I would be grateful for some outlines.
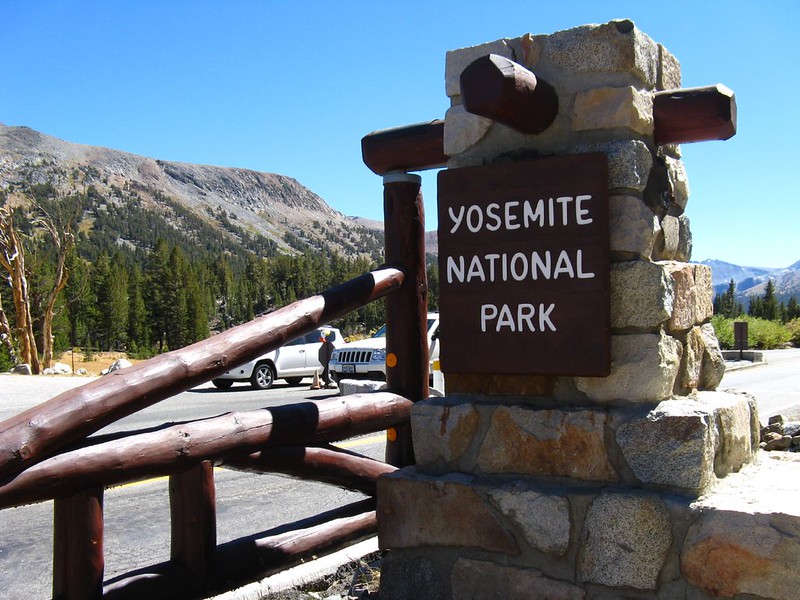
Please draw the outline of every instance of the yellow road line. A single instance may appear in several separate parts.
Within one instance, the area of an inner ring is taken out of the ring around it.
[[[334,444],[338,447],[343,448],[350,448],[378,443],[385,441],[385,435],[377,435],[375,436],[371,436],[366,438],[362,438],[350,441],[346,441]]]

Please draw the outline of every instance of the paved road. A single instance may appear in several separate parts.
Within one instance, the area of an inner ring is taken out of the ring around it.
[[[215,476],[217,499],[217,541],[221,543],[264,531],[362,499],[363,495],[316,483],[295,480],[278,476],[249,474],[217,468]],[[169,506],[167,477],[110,489],[104,494],[104,528],[105,579],[166,560],[169,556]],[[0,599],[16,600],[51,597],[52,565],[52,501],[0,511]],[[330,396],[331,390],[308,390],[309,379],[304,386],[293,388],[280,384],[266,392],[239,385],[223,393],[208,385],[198,387],[131,416],[100,432],[141,429],[167,422],[202,418],[232,411],[248,410]],[[0,421],[64,391],[85,383],[86,379],[66,377],[27,377],[0,375]],[[381,458],[384,450],[383,436],[378,434],[348,440],[340,445],[369,456]]]
[[[800,349],[765,351],[766,364],[745,369],[730,370],[725,374],[720,389],[731,388],[751,393],[758,401],[760,421],[765,424],[771,415],[781,413],[793,419],[800,419]]]

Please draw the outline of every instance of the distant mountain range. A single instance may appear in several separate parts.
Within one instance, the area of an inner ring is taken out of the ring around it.
[[[344,256],[380,260],[383,250],[383,236],[381,232],[363,226],[329,206],[323,199],[291,177],[244,169],[182,163],[156,159],[116,150],[64,141],[26,127],[10,127],[0,123],[0,189],[9,193],[11,203],[24,202],[26,193],[37,185],[49,185],[59,194],[66,195],[95,189],[102,210],[133,211],[156,229],[168,228],[185,239],[182,243],[200,245],[205,240],[213,240],[220,252],[237,252],[237,248],[246,248],[256,253],[301,253],[307,250],[334,251]],[[132,235],[129,228],[112,232],[117,244],[146,249],[152,242],[142,236]]]
[[[772,280],[775,290],[777,299],[785,301],[794,296],[800,300],[800,261],[784,268],[769,268],[742,266],[733,264],[718,260],[711,259],[702,261],[699,263],[712,267],[712,278],[715,294],[727,291],[731,280],[735,281],[737,297],[746,303],[749,296],[756,295],[763,296],[768,281]]]

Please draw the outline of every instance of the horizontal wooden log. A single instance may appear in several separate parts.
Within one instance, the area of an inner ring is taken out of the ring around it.
[[[66,497],[89,487],[113,485],[181,472],[204,460],[218,461],[243,453],[251,453],[266,447],[333,442],[354,436],[382,430],[408,421],[412,402],[397,395],[385,392],[339,397],[244,412],[236,412],[85,446],[53,457],[32,467],[0,487],[0,508],[20,505],[56,497]]]
[[[354,503],[269,531],[237,539],[219,546],[215,559],[218,568],[214,578],[207,582],[206,589],[220,591],[245,584],[298,563],[304,557],[319,556],[376,533],[377,529],[373,499]],[[138,600],[145,597],[151,600],[181,599],[198,595],[197,581],[185,567],[174,561],[148,567],[116,577],[105,584],[103,600]]]
[[[235,456],[222,460],[221,466],[254,473],[278,473],[302,479],[322,482],[374,496],[376,492],[376,480],[378,476],[395,471],[397,467],[334,447],[286,447],[266,450],[244,456]]]
[[[444,153],[443,139],[444,127],[444,120],[434,120],[430,122],[376,131],[364,136],[361,141],[363,162],[375,173],[381,175],[393,171],[411,171],[431,169],[444,166],[449,158]]]
[[[529,70],[504,56],[490,54],[477,59],[465,68],[459,77],[463,107],[469,112],[503,124],[517,131],[528,134],[537,134],[547,129],[554,121],[558,113],[558,97],[554,88]]]
[[[672,90],[655,93],[653,102],[654,136],[656,144],[683,143],[729,139],[736,133],[737,121],[737,110],[735,96],[732,90],[721,84],[713,86]]]
[[[377,533],[377,519],[374,509],[349,516],[344,516],[328,520],[324,523],[298,528],[296,524],[280,532],[269,535],[253,536],[246,540],[237,540],[231,543],[221,545],[218,549],[219,576],[227,581],[243,582],[251,579],[253,573],[264,575],[274,572],[309,556],[317,556],[341,547],[346,543],[364,539]],[[343,508],[348,510],[352,507],[362,505],[359,503]]]
[[[0,424],[0,481],[7,478],[73,444],[119,419],[209,380],[236,366],[252,359],[376,299],[399,289],[403,281],[403,274],[399,269],[383,268],[355,279],[321,294],[295,303],[198,343],[156,357],[137,365],[116,371],[97,380],[59,395]]]

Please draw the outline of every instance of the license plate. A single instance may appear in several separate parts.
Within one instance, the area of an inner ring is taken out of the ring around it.
[[[342,366],[342,372],[345,373],[355,373],[355,365],[351,364],[345,364],[343,365]]]

